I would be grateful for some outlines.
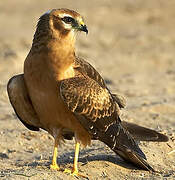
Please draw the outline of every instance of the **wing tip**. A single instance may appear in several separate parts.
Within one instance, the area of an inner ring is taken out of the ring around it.
[[[148,163],[146,157],[144,153],[140,148],[126,129],[121,126],[122,125],[115,123],[117,124],[112,124],[108,129],[105,136],[101,137],[102,142],[103,142],[109,146],[114,152],[125,160],[142,169],[147,170],[152,172],[156,172],[155,171]],[[117,133],[117,137],[116,135]],[[116,138],[113,138],[114,137]]]
[[[115,153],[117,154],[125,160],[130,163],[141,169],[146,170],[152,172],[156,172],[152,166],[148,164],[149,163],[145,160],[147,159],[145,159],[137,153],[129,149],[124,149],[126,150],[116,150]]]

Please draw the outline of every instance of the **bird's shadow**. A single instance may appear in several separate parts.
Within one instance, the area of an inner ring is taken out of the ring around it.
[[[104,148],[99,148],[97,149],[90,149],[81,151],[80,154],[78,161],[82,163],[82,166],[86,165],[88,162],[99,161],[105,161],[110,162],[117,165],[127,169],[133,170],[137,170],[140,169],[136,167],[131,164],[130,163],[123,160],[120,157],[112,155],[106,154],[108,155],[103,154],[99,154],[95,153],[98,151],[99,152]],[[70,151],[72,152],[68,152],[64,153],[57,158],[57,161],[59,165],[64,166],[67,164],[73,164],[74,152],[75,151]],[[50,156],[49,159],[40,160],[36,160],[26,165],[26,166],[34,168],[38,166],[44,166],[48,168],[49,168],[52,160],[52,156]],[[93,155],[88,155],[90,153]]]

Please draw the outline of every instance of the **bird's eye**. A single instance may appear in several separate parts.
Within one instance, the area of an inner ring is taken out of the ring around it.
[[[71,17],[67,16],[63,18],[62,17],[62,21],[64,21],[66,23],[70,23],[74,22],[74,19]]]

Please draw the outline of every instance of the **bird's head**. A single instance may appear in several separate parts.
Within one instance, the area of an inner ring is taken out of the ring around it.
[[[68,52],[72,47],[74,50],[75,38],[77,33],[75,32],[82,31],[88,33],[88,31],[87,27],[84,22],[83,17],[78,13],[72,10],[61,8],[63,9],[55,9],[48,11],[40,17],[37,26],[36,33],[35,31],[32,47],[34,47],[34,49],[39,49],[46,48],[48,49],[56,47],[57,49],[61,47],[64,47]],[[55,45],[52,44],[54,43]]]
[[[83,17],[78,13],[72,10],[61,8],[63,9],[54,9],[45,13],[40,19],[42,22],[42,18],[46,16],[48,16],[50,29],[53,31],[55,31],[59,32],[60,35],[66,35],[70,32],[73,32],[73,34],[78,31],[83,31],[87,33],[88,33],[88,31],[87,27],[84,22]]]

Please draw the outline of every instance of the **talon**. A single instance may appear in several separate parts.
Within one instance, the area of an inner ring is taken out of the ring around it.
[[[69,169],[65,169],[63,172],[65,173],[72,174],[72,170]]]
[[[56,164],[55,165],[51,164],[50,167],[50,169],[56,170],[60,170],[59,166]]]
[[[77,141],[75,148],[75,153],[74,162],[73,169],[72,170],[68,169],[65,169],[64,172],[69,174],[73,176],[80,177],[82,177],[88,179],[88,177],[80,174],[78,172],[77,161],[78,161],[79,147],[80,145]]]
[[[64,173],[67,173],[73,176],[86,178],[87,180],[88,177],[83,175],[77,172],[79,171],[75,170],[66,169],[65,168]]]

